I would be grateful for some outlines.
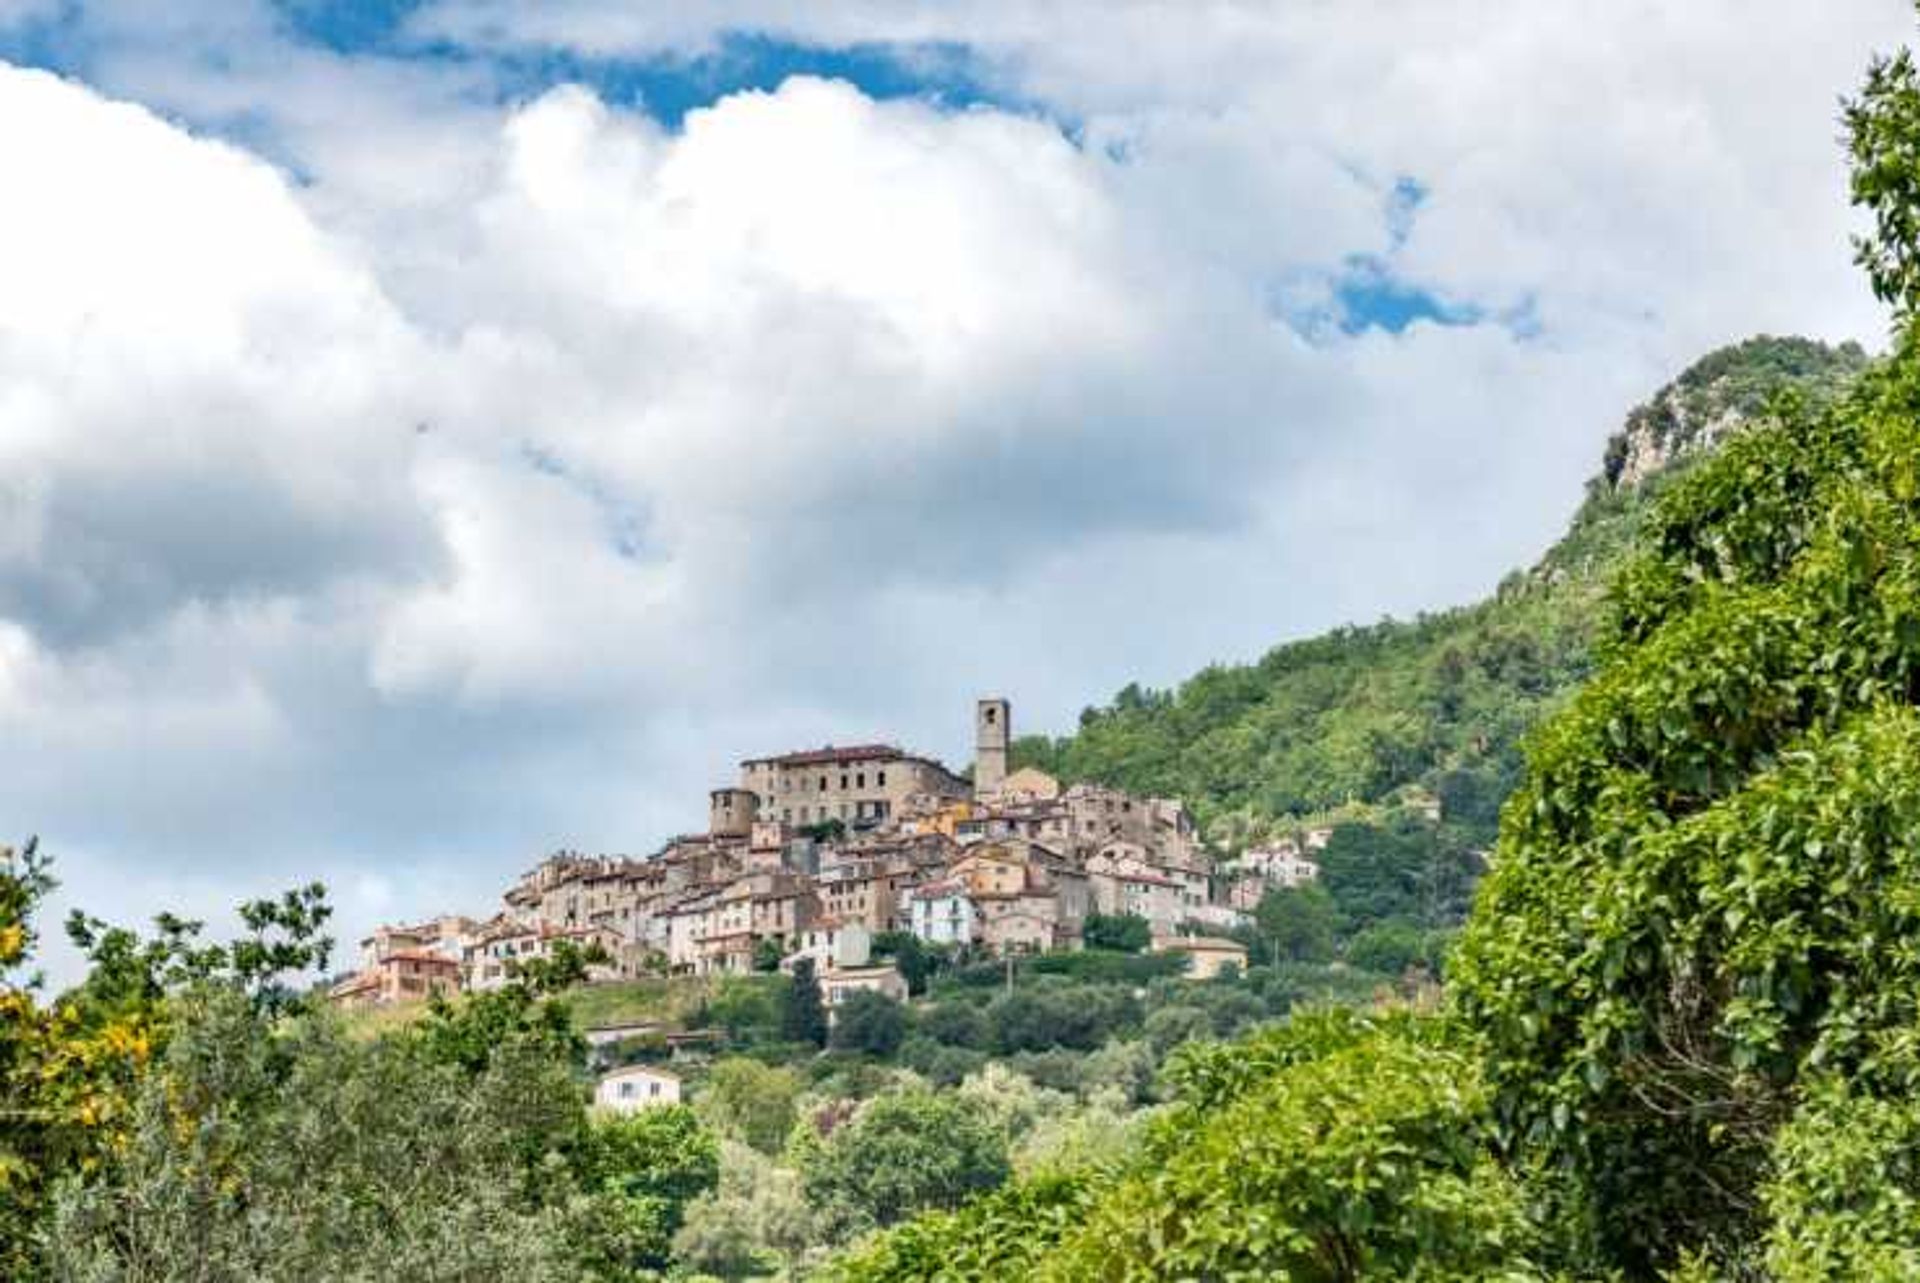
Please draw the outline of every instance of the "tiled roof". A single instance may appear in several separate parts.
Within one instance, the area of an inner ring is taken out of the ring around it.
[[[766,763],[782,766],[809,766],[837,764],[871,760],[894,760],[905,756],[898,746],[883,744],[868,744],[845,747],[827,746],[819,749],[794,752],[768,758],[745,759],[742,765],[754,765]]]

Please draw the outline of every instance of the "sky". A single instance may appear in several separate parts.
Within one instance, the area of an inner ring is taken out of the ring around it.
[[[1887,322],[1853,267],[1838,108],[1871,56],[1911,37],[1903,0],[1424,0],[1055,0],[855,0],[267,2],[0,0],[0,843],[38,832],[63,884],[55,904],[133,923],[166,908],[224,924],[235,901],[317,878],[329,884],[345,942],[379,922],[446,910],[489,913],[509,880],[554,848],[641,854],[704,824],[706,796],[746,755],[882,739],[965,763],[975,697],[1010,697],[1018,731],[1059,732],[1131,680],[1155,686],[1332,626],[1472,601],[1555,537],[1625,410],[1712,347],[1765,331],[1882,345]],[[76,963],[49,940],[56,981]]]

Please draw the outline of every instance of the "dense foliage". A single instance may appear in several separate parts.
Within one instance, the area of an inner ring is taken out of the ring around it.
[[[1171,1278],[1339,1280],[1363,1277],[1421,1278],[1524,1277],[1533,1236],[1517,1185],[1490,1158],[1484,1096],[1473,1057],[1446,1047],[1438,1023],[1399,1017],[1381,1023],[1332,1012],[1265,1032],[1237,1044],[1190,1050],[1172,1073],[1178,1099],[1122,1159],[1043,1171],[954,1215],[924,1219],[866,1243],[837,1263],[833,1277],[844,1283],[926,1279],[1148,1280]]]
[[[1534,747],[1529,782],[1509,806],[1499,865],[1454,966],[1463,1008],[1487,1034],[1503,1125],[1512,1145],[1538,1146],[1575,1174],[1600,1255],[1640,1269],[1696,1248],[1743,1263],[1767,1215],[1760,1198],[1778,1135],[1809,1093],[1830,1101],[1836,1079],[1865,1116],[1881,1093],[1909,1091],[1917,1076],[1920,903],[1920,573],[1920,356],[1910,347],[1836,408],[1799,413],[1732,443],[1669,494],[1617,592],[1606,667]]]

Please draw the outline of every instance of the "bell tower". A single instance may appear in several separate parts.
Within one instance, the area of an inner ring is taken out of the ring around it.
[[[1009,701],[1001,698],[982,698],[976,704],[976,753],[973,777],[975,796],[982,797],[997,792],[1007,776],[1009,751],[1011,739],[1011,714]]]

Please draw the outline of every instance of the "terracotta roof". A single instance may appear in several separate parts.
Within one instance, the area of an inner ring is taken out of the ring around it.
[[[421,949],[403,949],[389,951],[381,961],[402,961],[431,962],[457,968],[459,965],[458,961],[446,955],[434,951]]]
[[[794,752],[767,758],[752,758],[743,760],[742,765],[772,764],[783,766],[809,766],[837,764],[868,760],[896,760],[906,755],[898,746],[883,744],[867,744],[846,747],[826,746],[819,749]]]

